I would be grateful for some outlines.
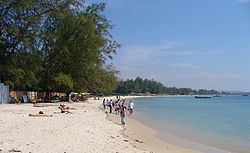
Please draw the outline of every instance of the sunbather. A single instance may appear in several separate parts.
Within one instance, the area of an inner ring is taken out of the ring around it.
[[[52,115],[45,114],[41,111],[40,110],[38,114],[29,114],[29,116],[36,117],[52,117]]]
[[[61,113],[73,113],[69,111],[68,112],[69,107],[66,108],[64,104],[62,104],[58,107],[61,111]]]
[[[43,104],[43,105],[38,103],[34,103],[33,106],[34,107],[47,107],[48,105]]]

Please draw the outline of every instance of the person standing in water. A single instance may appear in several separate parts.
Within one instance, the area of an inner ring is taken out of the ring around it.
[[[130,100],[129,107],[129,115],[132,115],[133,113],[134,108],[134,104],[132,100]]]

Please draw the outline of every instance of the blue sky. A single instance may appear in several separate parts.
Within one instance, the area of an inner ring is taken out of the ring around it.
[[[105,14],[112,22],[114,26],[112,33],[114,37],[122,46],[114,57],[113,63],[120,72],[121,79],[134,78],[138,76],[144,78],[154,79],[168,86],[185,87],[190,87],[196,89],[204,88],[209,89],[250,91],[250,0],[153,0],[93,0],[90,2],[107,2],[107,7]]]

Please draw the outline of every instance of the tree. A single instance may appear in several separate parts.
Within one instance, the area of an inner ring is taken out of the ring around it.
[[[107,68],[105,61],[109,58],[111,59],[116,50],[120,45],[114,40],[110,31],[112,27],[110,20],[107,19],[103,13],[105,9],[105,4],[103,3],[86,6],[83,0],[64,0],[60,1],[54,0],[32,0],[28,1],[22,0],[10,0],[12,1],[2,0],[0,6],[0,66],[0,72],[6,83],[16,90],[33,90],[56,91],[63,91],[67,92],[75,90],[79,92],[87,90],[91,91],[102,92],[111,92],[116,83],[116,73]],[[100,85],[104,85],[110,87],[105,91],[105,88],[100,89]]]
[[[92,93],[101,94],[109,94],[113,93],[114,89],[116,88],[118,83],[116,74],[117,76],[118,71],[114,69],[112,65],[109,65],[104,68],[102,67],[96,68],[96,71],[94,71],[95,75],[95,77],[91,78],[90,82],[89,83],[89,88]]]
[[[39,81],[39,73],[42,69],[41,62],[42,58],[41,53],[39,49],[39,36],[41,33],[41,23],[49,12],[52,12],[57,10],[63,6],[69,5],[70,1],[61,1],[33,0],[28,1],[24,0],[2,0],[0,3],[0,69],[2,81],[6,82],[16,89],[25,90],[35,88],[33,89],[38,89],[37,84]]]
[[[164,85],[154,80],[143,79],[139,77],[137,77],[134,81],[133,79],[129,80],[129,79],[125,81],[120,81],[117,87],[116,92],[119,93],[123,93],[127,94],[132,92],[139,93],[145,93],[149,92],[153,94],[165,93],[165,89]]]
[[[202,95],[211,94],[218,94],[218,92],[214,90],[212,90],[200,89],[199,91],[191,89],[192,88],[183,88],[169,87],[165,86],[161,83],[154,80],[144,79],[144,80],[138,76],[136,79],[128,79],[125,81],[120,81],[115,91],[118,93],[124,94],[128,94],[132,92],[139,93],[146,93],[150,92],[152,94],[162,94],[179,95],[198,94],[204,94]]]
[[[51,27],[46,31],[46,35],[50,35],[52,38],[46,40],[47,46],[51,45],[51,51],[48,53],[47,60],[45,67],[47,67],[45,73],[50,81],[47,82],[48,86],[53,82],[53,79],[56,74],[62,72],[71,76],[74,82],[74,90],[80,92],[86,90],[93,91],[94,87],[92,82],[94,77],[98,78],[100,74],[101,75],[105,75],[110,74],[105,68],[105,57],[111,58],[113,53],[115,53],[115,49],[120,46],[116,42],[111,40],[112,36],[109,32],[109,29],[112,27],[109,21],[99,13],[104,10],[104,6],[103,2],[102,4],[95,4],[91,6],[86,7],[86,10],[78,12],[72,11],[67,12],[60,16],[56,14],[52,14],[53,21],[53,24],[51,21],[47,21]],[[99,79],[99,81],[106,81],[106,79]],[[102,71],[106,71],[105,73]]]
[[[73,88],[74,84],[71,76],[61,73],[58,73],[60,74],[56,74],[58,75],[54,77],[54,89],[56,89],[56,91],[65,92],[69,92],[73,90]]]

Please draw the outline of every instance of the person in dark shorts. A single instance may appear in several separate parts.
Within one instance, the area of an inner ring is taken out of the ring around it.
[[[105,111],[106,107],[106,101],[104,97],[103,102],[103,108]]]
[[[126,114],[125,113],[126,107],[124,105],[123,103],[120,109],[121,125],[125,126],[125,118]]]

